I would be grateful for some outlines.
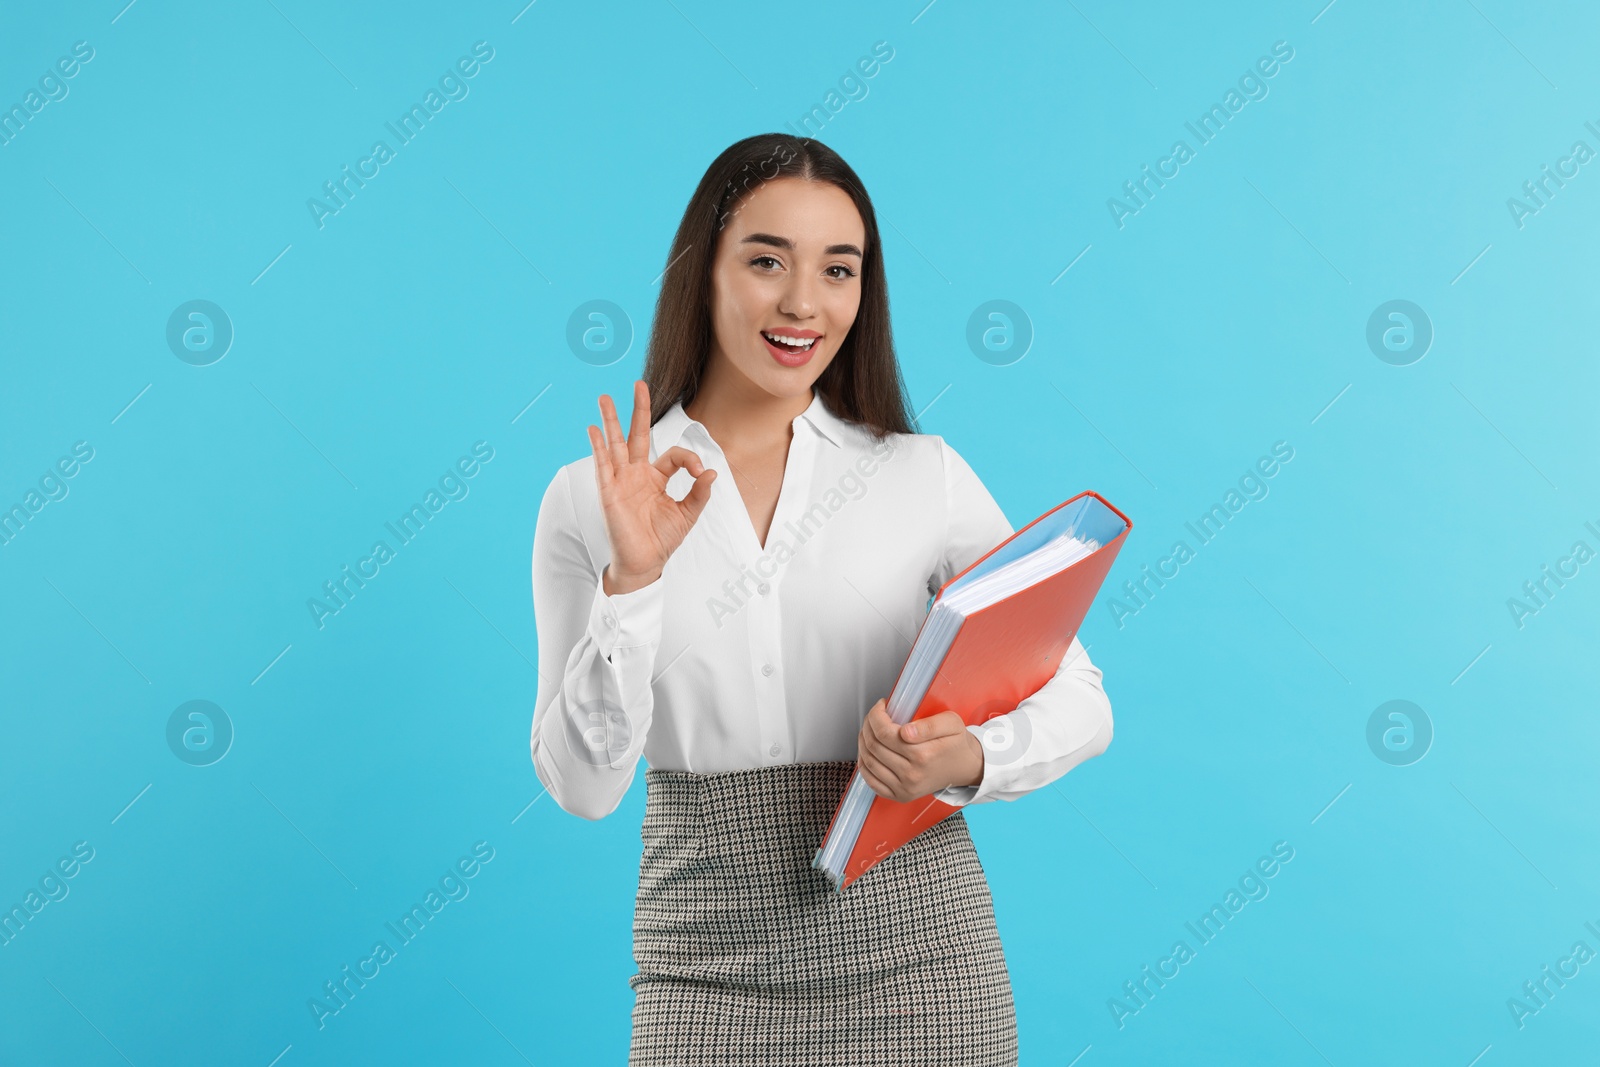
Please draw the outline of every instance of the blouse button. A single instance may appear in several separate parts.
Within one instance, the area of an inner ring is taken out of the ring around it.
[[[775,742],[771,746],[769,750],[770,755],[775,757],[779,755],[781,751],[781,745]]]
[[[758,592],[764,596],[768,594],[770,590],[770,587],[768,583],[763,582],[758,585]]]
[[[614,616],[607,614],[602,617],[607,628],[614,627],[615,623]]]
[[[774,669],[772,664],[767,663],[762,666],[762,674],[765,676],[770,676],[773,672]]]

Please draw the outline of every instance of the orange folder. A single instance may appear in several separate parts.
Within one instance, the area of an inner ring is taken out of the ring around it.
[[[966,617],[948,649],[911,721],[954,709],[971,726],[1012,710],[1042,687],[1056,672],[1132,526],[1129,519],[1097,493],[1083,492],[1047,511],[944,583],[937,596],[943,596],[950,585],[1060,510],[1088,497],[1122,522],[1121,531],[1087,556],[1048,577]],[[875,794],[837,889],[842,890],[922,831],[960,809],[929,796],[901,803]],[[842,798],[827,831],[830,836],[839,824]]]

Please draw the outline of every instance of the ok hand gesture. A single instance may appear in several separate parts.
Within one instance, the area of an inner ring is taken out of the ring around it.
[[[595,473],[612,558],[601,579],[607,595],[630,592],[655,581],[708,502],[716,471],[706,467],[696,453],[676,445],[651,462],[649,458],[651,406],[646,382],[636,380],[630,434],[624,438],[612,399],[604,394],[598,399],[606,434],[591,424],[587,429],[595,460]],[[682,501],[675,501],[665,490],[666,483],[679,467],[687,469],[696,481]]]

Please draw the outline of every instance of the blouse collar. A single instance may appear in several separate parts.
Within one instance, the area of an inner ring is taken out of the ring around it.
[[[852,424],[838,416],[826,405],[820,392],[813,388],[811,402],[795,421],[797,425],[803,420],[822,438],[837,447],[842,447]],[[703,424],[687,416],[681,401],[676,403],[652,426],[652,437],[657,447],[658,454],[678,444],[690,427],[696,427],[701,437],[710,441],[710,434]]]

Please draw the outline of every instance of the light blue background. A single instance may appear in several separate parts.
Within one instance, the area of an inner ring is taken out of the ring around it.
[[[1133,10],[1099,0],[1003,7],[953,0],[767,7],[675,0],[624,5],[200,3],[100,1],[0,11],[0,104],[10,107],[79,39],[96,55],[0,154],[4,255],[0,257],[0,504],[9,509],[80,439],[95,456],[0,554],[0,904],[13,905],[80,839],[96,855],[0,954],[0,1061],[22,1064],[620,1063],[626,1052],[643,776],[613,818],[585,823],[541,797],[527,748],[537,675],[529,564],[536,505],[555,468],[584,454],[600,391],[628,406],[670,237],[703,168],[731,141],[800,119],[879,40],[895,55],[819,133],[866,181],[882,222],[900,354],[922,425],[961,449],[1017,526],[1085,487],[1102,492],[1136,524],[1109,582],[1118,588],[1186,538],[1196,556],[1120,629],[1101,601],[1082,628],[1115,709],[1111,749],[1037,795],[968,812],[988,872],[1017,996],[1024,1064],[1544,1064],[1592,1058],[1600,1033],[1600,962],[1591,962],[1519,1030],[1506,1003],[1581,940],[1600,952],[1596,689],[1600,563],[1590,562],[1519,629],[1506,602],[1600,523],[1595,441],[1598,160],[1518,228],[1505,202],[1600,124],[1594,8],[1481,0],[1391,6],[1363,0]],[[320,1031],[306,1005],[479,840],[496,850],[469,887]],[[321,230],[305,205],[480,39],[495,58]],[[480,440],[495,458],[321,631],[305,605]],[[1122,229],[1105,205],[1279,40],[1294,59]],[[1151,965],[1278,840],[1295,850],[1269,886],[1120,1030],[1106,1002]],[[196,698],[221,705],[237,732],[226,758],[205,768],[177,760],[164,734],[174,708]],[[225,359],[196,368],[166,346],[168,315],[193,298],[220,304],[237,332]],[[1436,337],[1420,362],[1393,367],[1366,346],[1367,317],[1391,298],[1425,308]],[[594,298],[624,307],[636,337],[620,361],[596,368],[567,347],[568,315]],[[1374,708],[1413,700],[1433,723],[1432,749],[1409,767],[1383,763],[1365,741]],[[1021,306],[1035,335],[1024,359],[996,367],[966,345],[968,315],[995,298]],[[1295,454],[1209,545],[1185,531],[1279,440]]]

